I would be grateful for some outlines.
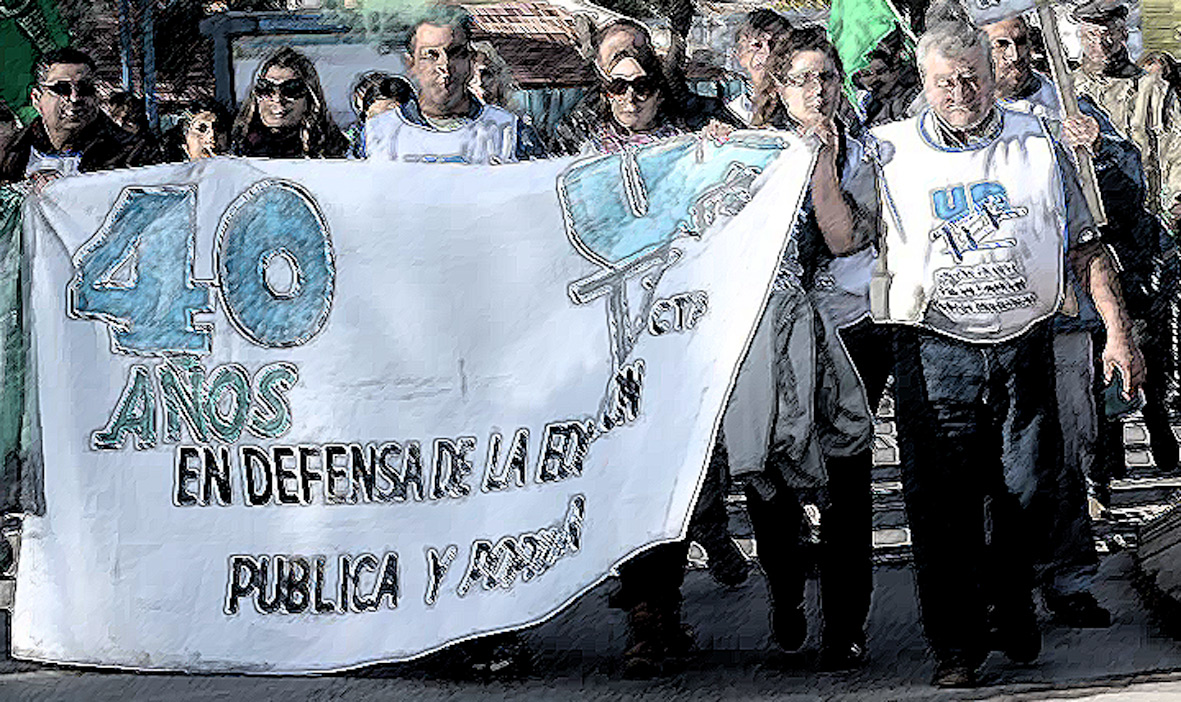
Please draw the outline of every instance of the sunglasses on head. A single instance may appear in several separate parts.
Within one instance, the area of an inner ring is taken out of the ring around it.
[[[63,80],[50,83],[40,83],[41,87],[61,97],[68,97],[72,94],[79,98],[93,97],[97,93],[95,84],[88,81],[80,81],[76,82]]]
[[[621,96],[625,95],[630,87],[633,91],[636,99],[641,100],[649,98],[657,91],[656,80],[649,76],[644,76],[639,78],[628,80],[621,78],[615,78],[608,81],[605,85],[605,89],[610,95]]]
[[[307,96],[307,87],[304,81],[300,79],[291,79],[277,83],[260,77],[255,87],[255,94],[259,97],[280,97],[291,100],[296,100]]]

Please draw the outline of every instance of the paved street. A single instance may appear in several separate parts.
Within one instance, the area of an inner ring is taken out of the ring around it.
[[[538,673],[522,682],[460,683],[428,664],[378,666],[342,675],[313,678],[274,677],[151,675],[74,670],[5,660],[0,665],[0,700],[139,700],[304,700],[453,699],[600,700],[640,697],[656,699],[719,699],[846,700],[1075,699],[1140,702],[1181,698],[1181,644],[1162,636],[1130,586],[1133,561],[1127,552],[1104,556],[1098,593],[1114,614],[1115,624],[1108,630],[1068,630],[1046,626],[1042,660],[1034,666],[1014,666],[995,653],[985,668],[985,686],[973,691],[950,692],[933,689],[928,683],[933,668],[922,639],[913,592],[913,576],[909,565],[879,565],[870,632],[871,663],[864,669],[850,674],[813,673],[815,642],[811,639],[801,655],[769,653],[766,600],[761,576],[733,591],[723,591],[701,569],[690,572],[686,585],[686,618],[695,630],[700,649],[685,672],[671,679],[650,683],[619,680],[614,664],[625,643],[624,614],[607,607],[608,586],[599,588],[560,616],[526,634],[537,656]]]
[[[605,583],[568,610],[525,635],[536,656],[536,674],[522,681],[482,683],[461,681],[437,663],[427,662],[366,668],[346,674],[307,678],[281,677],[145,675],[43,666],[0,657],[0,700],[177,701],[417,700],[496,699],[546,700],[679,699],[876,700],[1083,700],[1099,702],[1152,702],[1181,699],[1181,643],[1165,636],[1133,589],[1134,557],[1122,547],[1135,545],[1136,525],[1163,509],[1178,486],[1178,479],[1153,477],[1145,452],[1143,427],[1133,422],[1127,428],[1129,478],[1114,486],[1111,513],[1096,522],[1097,547],[1103,558],[1097,595],[1114,614],[1114,625],[1107,630],[1069,630],[1045,625],[1043,653],[1036,666],[1014,666],[995,653],[984,670],[984,685],[977,690],[949,692],[928,685],[934,668],[922,638],[909,559],[909,539],[892,450],[893,429],[888,414],[879,422],[879,452],[875,474],[875,595],[869,631],[871,660],[865,669],[845,674],[815,673],[816,631],[801,653],[790,655],[770,651],[764,583],[758,572],[740,589],[722,590],[701,568],[688,572],[684,615],[696,634],[699,649],[683,673],[655,683],[620,680],[614,667],[625,646],[625,614],[606,605],[613,583]],[[731,505],[732,529],[747,552],[753,548],[738,497]],[[0,610],[0,640],[7,641],[7,613]],[[808,586],[813,623],[817,596],[814,581]],[[0,586],[0,608],[8,606],[10,592]]]

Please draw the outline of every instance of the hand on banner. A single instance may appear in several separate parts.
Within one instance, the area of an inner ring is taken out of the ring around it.
[[[1123,385],[1122,394],[1125,400],[1132,400],[1139,391],[1144,382],[1146,375],[1144,359],[1137,345],[1130,335],[1109,335],[1102,354],[1103,370],[1105,383],[1111,383],[1114,369],[1119,369]]]
[[[1093,118],[1086,115],[1067,116],[1063,121],[1063,140],[1072,151],[1077,149],[1082,148],[1093,154],[1095,145],[1100,134],[1099,123]]]
[[[702,135],[719,145],[727,141],[735,129],[733,126],[721,122],[715,119],[711,119],[709,123],[702,129]]]
[[[39,195],[49,184],[63,176],[60,172],[53,170],[46,169],[33,172],[24,182],[24,187],[28,195]]]

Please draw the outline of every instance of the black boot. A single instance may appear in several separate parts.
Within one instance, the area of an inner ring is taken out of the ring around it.
[[[771,499],[767,501],[752,485],[746,487],[748,512],[755,532],[757,558],[766,578],[770,596],[772,637],[776,644],[788,652],[798,650],[807,638],[807,620],[803,609],[804,599],[805,571],[800,544],[800,532],[804,517],[803,511],[795,497],[785,488],[779,488]]]
[[[680,603],[644,601],[638,603],[628,611],[628,648],[623,655],[621,671],[623,677],[630,679],[648,679],[669,674],[680,668],[684,658],[693,648],[693,638],[687,627],[681,623]]]

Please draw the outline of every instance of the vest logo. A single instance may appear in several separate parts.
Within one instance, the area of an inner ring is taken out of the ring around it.
[[[1016,240],[1010,237],[996,238],[1001,221],[1027,216],[1029,210],[1024,207],[1013,208],[1009,202],[1006,189],[998,182],[982,181],[966,187],[960,184],[930,192],[934,216],[944,222],[930,232],[930,239],[934,241],[941,238],[945,240],[946,250],[957,263],[961,263],[966,252],[993,249],[1011,248],[1016,246]]]

